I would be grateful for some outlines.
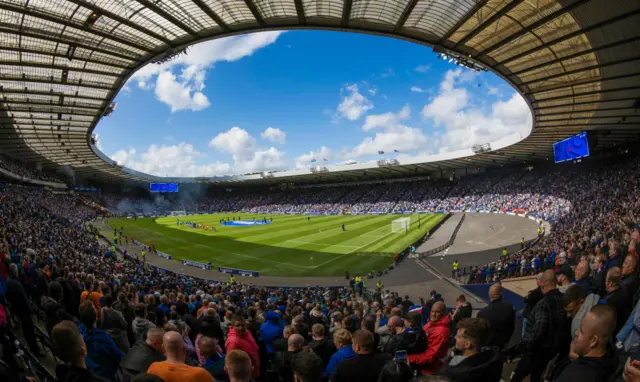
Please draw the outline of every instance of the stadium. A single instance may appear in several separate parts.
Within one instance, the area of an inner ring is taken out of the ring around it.
[[[545,380],[570,381],[588,374],[595,381],[640,381],[638,319],[640,186],[639,123],[640,95],[640,3],[635,0],[510,1],[476,0],[166,0],[160,1],[0,0],[2,19],[0,46],[0,309],[1,380],[13,381],[27,375],[42,380],[133,380],[134,375],[149,373],[167,381],[185,378],[153,366],[171,361],[213,380],[380,380],[393,358],[419,380],[435,373],[454,381],[543,380],[541,373],[550,365]],[[194,44],[253,33],[284,30],[319,30],[373,35],[412,42],[465,71],[494,73],[523,98],[532,117],[526,133],[515,132],[459,150],[422,153],[412,157],[388,154],[378,148],[378,159],[359,162],[317,163],[315,158],[303,166],[230,175],[186,177],[158,176],[128,167],[103,153],[96,129],[118,113],[116,98],[141,69],[181,59]],[[159,344],[166,352],[140,370],[128,356]],[[305,345],[325,363],[308,375],[303,371],[317,361],[294,357]],[[483,356],[492,358],[476,366],[480,377],[459,366]],[[235,375],[212,366],[221,359],[228,370],[249,364],[248,372]],[[422,330],[426,348],[407,338]],[[315,346],[325,340],[335,347],[329,354]],[[449,350],[462,352],[466,360],[446,358]],[[275,351],[276,339],[284,340],[284,348]],[[375,374],[357,375],[356,370],[375,370]],[[383,380],[412,381],[399,375]],[[588,345],[576,332],[593,338]]]

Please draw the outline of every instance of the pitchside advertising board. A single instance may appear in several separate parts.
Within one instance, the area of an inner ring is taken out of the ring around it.
[[[222,273],[231,274],[240,276],[251,277],[259,277],[259,272],[253,271],[235,269],[222,267],[218,267],[218,271]]]
[[[150,192],[161,193],[177,193],[178,191],[178,184],[174,183],[150,183]]]
[[[586,131],[579,134],[558,142],[553,145],[555,159],[555,163],[559,163],[567,161],[575,160],[586,157],[590,155],[587,135]]]

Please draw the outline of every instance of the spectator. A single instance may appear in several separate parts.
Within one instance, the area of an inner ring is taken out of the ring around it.
[[[606,255],[601,254],[596,258],[594,274],[593,278],[594,280],[594,293],[603,296],[607,294],[606,287],[606,282],[607,268],[605,267],[606,263]]]
[[[304,351],[299,353],[293,358],[292,362],[293,382],[321,382],[324,368],[321,358],[313,352],[306,352]]]
[[[502,361],[500,349],[496,347],[483,348],[482,344],[486,343],[491,335],[491,331],[488,322],[481,318],[467,318],[460,321],[457,326],[457,333],[455,337],[455,346],[454,355],[444,362],[440,374],[446,376],[456,382],[499,382],[502,377],[503,359]]]
[[[333,338],[334,345],[337,349],[336,353],[333,354],[326,368],[324,375],[330,380],[338,365],[345,360],[354,357],[356,354],[352,346],[352,337],[350,332],[345,329],[340,329],[334,333]]]
[[[606,289],[607,293],[604,297],[604,299],[607,303],[612,305],[616,310],[616,318],[619,320],[615,329],[616,333],[620,331],[630,314],[632,309],[632,296],[630,296],[627,290],[621,286],[621,269],[617,267],[613,267],[608,270],[606,280]]]
[[[148,374],[156,375],[160,377],[166,382],[183,382],[187,381],[198,382],[214,382],[213,377],[205,370],[201,368],[189,366],[185,364],[185,359],[186,355],[183,338],[178,332],[171,331],[164,334],[163,339],[163,348],[166,355],[166,361],[161,361],[152,363],[147,371]]]
[[[267,352],[269,354],[275,354],[276,351],[273,346],[273,341],[279,338],[283,338],[283,329],[280,323],[280,314],[275,311],[268,311],[266,314],[266,321],[261,325],[260,330],[261,335],[262,339],[265,343]]]
[[[427,336],[423,327],[422,326],[422,318],[421,313],[415,312],[410,312],[407,319],[405,322],[405,327],[396,350],[406,350],[409,355],[415,355],[423,353],[427,350]]]
[[[627,255],[624,260],[622,267],[622,276],[621,283],[622,287],[626,289],[629,296],[633,296],[638,289],[640,285],[640,280],[638,277],[638,260],[637,255]]]
[[[405,295],[404,299],[401,304],[402,306],[402,311],[403,315],[407,315],[411,307],[415,305],[410,299],[409,295]]]
[[[376,354],[375,350],[373,333],[367,330],[362,329],[354,332],[352,348],[357,355],[339,363],[331,378],[331,382],[348,382],[352,381],[365,382],[376,382],[386,362],[392,358],[386,354]]]
[[[402,340],[402,334],[404,330],[404,324],[402,319],[398,316],[392,316],[389,320],[387,326],[389,333],[386,337],[386,341],[381,346],[381,352],[386,353],[391,355],[395,355],[395,352],[398,351]]]
[[[319,356],[322,361],[324,370],[328,364],[332,356],[337,350],[332,342],[328,341],[325,337],[325,327],[322,323],[317,323],[312,326],[312,341],[309,342],[308,345],[315,354]]]
[[[472,317],[472,312],[473,310],[471,304],[466,301],[466,297],[464,295],[460,295],[456,301],[456,306],[455,310],[451,313],[452,315],[452,321],[455,326],[457,323],[463,319]]]
[[[382,369],[378,378],[378,382],[411,382],[414,378],[413,371],[409,365],[405,362],[397,360],[399,361],[395,361],[387,362]]]
[[[105,306],[102,307],[102,312],[100,316],[100,328],[107,332],[121,351],[125,354],[129,351],[130,346],[127,334],[128,325],[122,314],[118,311],[113,309],[113,299],[111,295],[106,295],[103,300]]]
[[[362,319],[362,323],[361,328],[369,331],[373,334],[374,338],[374,345],[375,349],[378,349],[380,342],[380,338],[381,338],[380,334],[376,333],[375,328],[376,319],[375,319],[373,315],[367,315]]]
[[[565,293],[565,292],[572,284],[574,277],[572,268],[568,265],[566,265],[561,267],[556,271],[556,275],[558,284],[558,289],[561,293]]]
[[[82,336],[76,324],[70,321],[62,321],[55,326],[52,330],[52,341],[57,357],[65,363],[57,365],[55,370],[56,378],[60,381],[107,382],[109,380],[97,375],[86,366],[85,359],[87,352],[87,348]]]
[[[562,298],[564,309],[571,321],[570,331],[572,340],[575,336],[576,331],[580,328],[581,322],[591,309],[591,308],[599,303],[599,296],[595,294],[591,293],[589,295],[585,296],[583,288],[579,285],[573,285],[567,289]]]
[[[616,326],[616,315],[615,310],[612,306],[605,304],[593,307],[581,322],[580,327],[576,332],[573,348],[573,352],[579,357],[568,365],[554,382],[570,382],[574,381],[587,382],[607,382],[615,370],[615,356],[609,348],[609,341]]]
[[[299,334],[292,334],[288,340],[288,347],[286,351],[278,351],[275,356],[274,366],[281,382],[293,382],[292,361],[295,356],[303,350],[304,342],[304,338]]]
[[[477,317],[484,319],[489,322],[490,333],[488,345],[497,347],[502,350],[509,342],[514,333],[515,323],[515,311],[512,304],[507,303],[502,300],[503,289],[501,284],[493,284],[489,290],[489,295],[490,303],[482,310],[478,313]]]
[[[531,314],[531,320],[528,324],[523,338],[506,353],[509,354],[521,354],[522,358],[516,367],[511,378],[511,382],[520,382],[531,374],[531,381],[541,381],[541,377],[549,362],[558,353],[562,359],[567,355],[570,341],[569,326],[562,302],[562,294],[557,288],[557,280],[553,270],[548,270],[543,273],[541,280],[541,290],[544,297],[535,306]]]
[[[528,292],[527,296],[524,297],[525,307],[523,313],[523,321],[522,336],[525,332],[531,317],[531,314],[535,306],[543,297],[542,288],[541,290],[542,282],[543,272],[541,272],[536,275],[536,288]]]
[[[136,316],[132,323],[132,329],[134,333],[136,341],[144,341],[148,330],[156,327],[155,324],[148,320],[147,319],[147,309],[145,304],[141,303],[136,305],[135,310]]]
[[[228,352],[225,358],[225,371],[229,377],[229,382],[251,382],[251,377],[254,373],[253,371],[252,358],[244,351],[238,349]]]
[[[163,345],[163,340],[164,330],[159,328],[150,328],[146,334],[146,340],[137,342],[124,357],[120,363],[116,375],[117,382],[130,382],[133,377],[141,373],[145,373],[154,362],[160,362],[165,360]]]
[[[589,261],[580,261],[576,267],[575,272],[575,284],[579,285],[583,288],[585,296],[591,293],[593,282],[591,277],[589,274]]]
[[[88,279],[85,283],[85,290],[81,293],[80,297],[80,301],[81,305],[86,299],[92,302],[94,306],[94,308],[98,315],[98,320],[100,317],[101,309],[101,305],[100,300],[103,296],[98,292],[93,290],[95,286],[92,279]]]
[[[251,333],[247,330],[246,323],[243,317],[236,315],[231,321],[232,326],[229,328],[228,337],[225,344],[227,352],[237,349],[244,351],[251,357],[251,364],[253,368],[252,375],[254,379],[260,376],[260,361],[258,351],[258,346]]]
[[[205,361],[202,366],[209,372],[216,381],[223,381],[229,379],[224,370],[225,360],[225,356],[220,353],[215,339],[210,337],[201,336],[198,341],[198,346],[202,355],[203,355]]]
[[[341,312],[337,311],[331,315],[330,335],[331,334],[332,335],[338,330],[342,328],[342,322],[343,316]]]
[[[444,302],[438,300],[433,306],[430,313],[430,320],[423,328],[426,335],[426,349],[423,353],[410,355],[408,356],[411,366],[415,369],[419,370],[421,374],[425,375],[438,373],[442,365],[441,359],[446,355],[450,329],[449,330],[450,316],[446,314],[446,308]]]
[[[115,377],[116,370],[120,362],[124,355],[116,345],[112,339],[106,332],[101,329],[96,328],[97,315],[93,303],[87,299],[79,308],[80,322],[79,328],[87,349],[87,353],[85,361],[88,368],[95,372],[98,375],[111,380]]]
[[[33,312],[30,304],[30,300],[19,278],[17,264],[10,264],[8,271],[9,278],[6,281],[6,299],[11,305],[12,311],[20,321],[22,330],[30,350],[35,357],[43,357],[37,344],[34,329],[34,324],[31,317]]]
[[[65,308],[62,304],[63,296],[63,290],[60,283],[54,281],[48,284],[48,293],[42,296],[40,305],[45,314],[46,320],[45,327],[50,336],[52,328],[63,320],[67,320],[79,323],[75,317],[67,313]]]

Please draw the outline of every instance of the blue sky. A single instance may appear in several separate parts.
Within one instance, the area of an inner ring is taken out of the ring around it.
[[[513,133],[527,134],[532,122],[526,103],[501,79],[490,73],[475,73],[438,59],[430,48],[390,38],[337,32],[309,31],[285,32],[266,32],[206,42],[192,47],[188,54],[162,66],[150,64],[134,75],[117,97],[117,110],[98,124],[99,148],[119,163],[143,172],[164,176],[211,176],[309,167],[313,158],[318,162],[335,164],[379,159],[378,151],[385,151],[384,157],[395,155],[399,158],[457,150],[499,139]]]

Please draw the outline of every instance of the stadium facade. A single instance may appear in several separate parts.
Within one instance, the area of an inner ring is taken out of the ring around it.
[[[87,0],[0,1],[3,19],[0,43],[1,50],[0,151],[10,156],[48,169],[69,166],[81,178],[98,182],[136,181],[199,182],[227,184],[271,181],[360,179],[368,175],[422,174],[553,160],[552,143],[586,130],[599,150],[638,139],[638,108],[640,104],[640,30],[640,6],[636,0],[619,0],[613,6],[609,0],[540,1],[502,0],[400,0],[391,2],[376,0],[282,0],[260,1],[177,0],[161,2],[145,0],[118,2]],[[209,178],[172,179],[148,175],[118,165],[99,151],[91,134],[99,122],[115,111],[114,99],[131,75],[147,64],[164,62],[183,53],[190,45],[212,39],[258,31],[286,29],[323,29],[372,34],[402,39],[431,47],[435,53],[474,70],[492,70],[522,94],[532,111],[533,125],[529,136],[514,135],[478,148],[413,160],[320,167],[292,171]]]

